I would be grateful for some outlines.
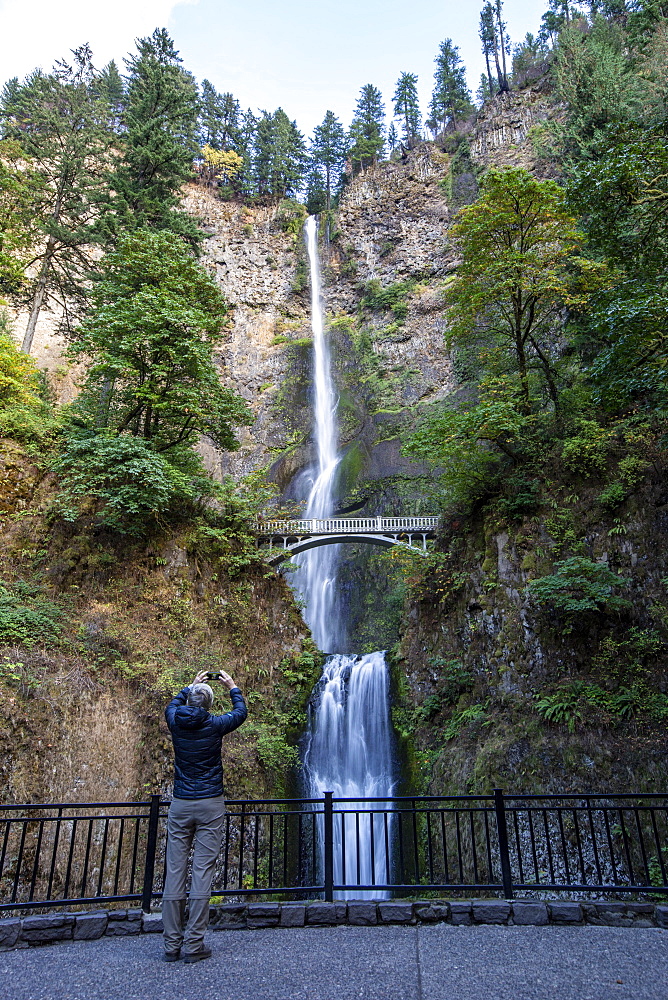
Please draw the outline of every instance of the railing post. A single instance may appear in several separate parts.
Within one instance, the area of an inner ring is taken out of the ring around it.
[[[505,897],[508,901],[513,898],[512,873],[510,862],[509,847],[504,797],[502,789],[496,788],[494,792],[494,803],[497,827],[503,888]]]
[[[151,798],[149,814],[147,840],[142,897],[142,910],[146,913],[150,913],[153,891],[156,851],[160,804],[161,796],[155,793]]]
[[[333,901],[333,793],[327,790],[324,794],[324,889],[325,899],[328,903]]]

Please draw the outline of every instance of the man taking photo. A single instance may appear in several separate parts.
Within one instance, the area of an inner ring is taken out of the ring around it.
[[[239,727],[247,717],[247,708],[241,691],[227,672],[209,673],[199,672],[191,685],[182,689],[166,708],[165,715],[174,746],[175,770],[173,798],[169,809],[166,876],[162,908],[164,932],[165,962],[178,961],[184,945],[186,964],[211,957],[211,950],[204,946],[204,935],[208,925],[210,893],[215,865],[221,847],[225,809],[221,755],[222,737]],[[217,680],[229,689],[233,710],[223,715],[211,715],[214,693],[206,680]],[[193,844],[192,874],[187,925],[185,921],[187,862]]]

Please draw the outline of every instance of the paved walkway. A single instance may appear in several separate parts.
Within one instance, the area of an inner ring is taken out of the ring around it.
[[[668,930],[602,927],[519,927],[438,925],[410,927],[351,927],[254,930],[210,933],[208,939],[215,953],[210,960],[192,965],[162,963],[160,935],[63,943],[0,954],[0,1000],[668,1000]]]

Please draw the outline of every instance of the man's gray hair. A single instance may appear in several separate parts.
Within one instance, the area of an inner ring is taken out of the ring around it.
[[[196,683],[190,687],[187,704],[192,707],[201,707],[208,711],[210,710],[213,704],[214,694],[212,689],[208,684],[200,683]]]

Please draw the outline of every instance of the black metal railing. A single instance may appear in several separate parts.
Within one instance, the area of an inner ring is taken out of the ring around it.
[[[211,895],[230,898],[271,894],[283,898],[413,895],[429,891],[533,895],[556,892],[641,895],[668,892],[668,795],[505,795],[497,789],[492,795],[455,797],[417,796],[358,800],[338,798],[327,792],[323,799],[232,800],[227,803],[223,844],[216,866]],[[167,804],[154,795],[148,802],[0,806],[0,910],[136,901],[147,911],[164,886]]]

